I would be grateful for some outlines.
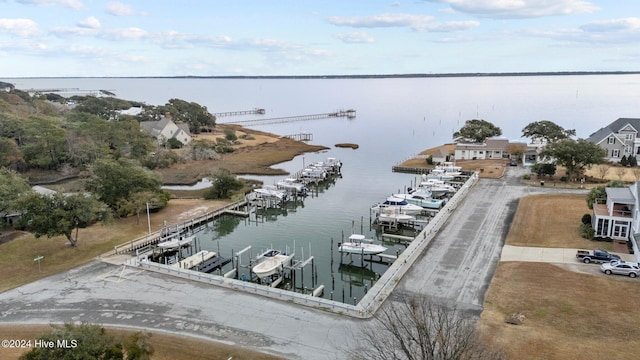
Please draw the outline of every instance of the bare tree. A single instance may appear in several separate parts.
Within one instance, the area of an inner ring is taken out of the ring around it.
[[[610,166],[607,164],[601,164],[596,166],[598,167],[596,168],[597,172],[600,176],[600,178],[604,180],[609,170]]]
[[[423,295],[412,297],[403,297],[397,302],[386,304],[380,309],[368,326],[362,327],[361,333],[352,337],[354,343],[347,352],[352,360],[398,360],[402,359],[413,360],[481,360],[490,359],[500,360],[505,358],[502,353],[491,350],[487,344],[476,330],[474,318],[461,312],[455,308],[449,308],[442,304],[433,302]]]
[[[627,169],[624,167],[620,167],[616,168],[616,173],[618,176],[620,180],[624,180],[624,178],[627,172]]]

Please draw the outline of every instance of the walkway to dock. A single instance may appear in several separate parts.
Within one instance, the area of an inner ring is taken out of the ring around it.
[[[273,124],[290,122],[312,120],[329,118],[340,117],[346,117],[349,119],[355,118],[356,114],[356,110],[350,109],[348,110],[341,110],[334,112],[317,114],[303,115],[284,117],[264,119],[257,119],[234,121],[225,122],[220,124],[229,124],[252,125],[258,125]]]
[[[211,114],[217,117],[237,116],[244,115],[261,114],[265,114],[265,109],[259,108],[254,108],[256,109],[241,111],[221,112]]]
[[[226,213],[239,216],[249,216],[248,212],[241,211],[237,209],[247,204],[246,198],[227,205],[221,208],[204,214],[184,222],[168,225],[161,229],[150,233],[144,236],[131,240],[130,242],[115,246],[113,255],[117,255],[127,253],[133,253],[150,245],[155,244],[161,239],[164,230],[169,229],[177,233],[184,232],[194,227],[207,222],[221,215]]]

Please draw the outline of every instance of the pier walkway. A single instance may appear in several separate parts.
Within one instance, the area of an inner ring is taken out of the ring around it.
[[[265,114],[265,109],[259,108],[254,108],[256,109],[241,111],[221,112],[211,114],[217,117],[238,116],[244,115],[261,114]]]
[[[225,122],[219,124],[228,124],[251,125],[261,125],[283,123],[289,122],[321,119],[339,117],[346,117],[349,119],[355,118],[356,114],[356,110],[350,109],[348,110],[341,110],[334,112],[317,114],[303,115],[293,116],[287,117],[283,117],[264,119],[257,119],[234,121]]]
[[[180,223],[167,225],[165,229],[161,229],[150,233],[144,236],[134,239],[129,242],[115,246],[113,254],[118,255],[128,253],[133,253],[150,245],[158,243],[161,238],[164,231],[169,230],[176,233],[182,233],[199,225],[210,221],[210,220],[227,213],[239,216],[249,216],[248,212],[241,211],[237,209],[247,204],[246,198],[227,205],[219,209],[208,212],[202,215]]]

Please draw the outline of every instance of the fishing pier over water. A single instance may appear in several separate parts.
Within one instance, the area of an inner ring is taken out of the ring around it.
[[[356,110],[351,109],[347,110],[340,110],[335,112],[315,114],[273,118],[263,119],[256,119],[235,121],[231,121],[222,123],[223,124],[256,125],[274,124],[290,122],[312,120],[329,118],[344,117],[351,119],[356,118]]]
[[[227,112],[213,113],[213,115],[217,117],[238,116],[244,115],[261,114],[265,114],[265,109],[259,108],[243,111],[235,111]]]

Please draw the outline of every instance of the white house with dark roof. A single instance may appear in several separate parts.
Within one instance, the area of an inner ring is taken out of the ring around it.
[[[456,144],[454,155],[455,160],[468,160],[491,159],[502,159],[509,156],[508,151],[509,140],[501,138],[489,138],[483,143],[462,143]]]
[[[619,162],[623,156],[634,156],[640,159],[640,118],[619,118],[607,126],[602,128],[590,135],[587,140],[598,145],[607,151],[606,159],[611,162]]]
[[[618,188],[608,187],[605,189],[607,197],[606,202],[595,203],[593,207],[592,226],[596,237],[610,238],[616,241],[632,242],[630,247],[634,250],[635,257],[640,261],[640,252],[638,248],[638,242],[640,238],[640,182],[637,182],[628,187]]]
[[[192,139],[188,125],[189,124],[181,123],[176,124],[172,119],[171,115],[168,112],[163,118],[157,121],[145,121],[140,123],[141,129],[157,139],[160,144],[165,143],[168,139],[175,138],[183,144],[185,145],[191,142]]]

